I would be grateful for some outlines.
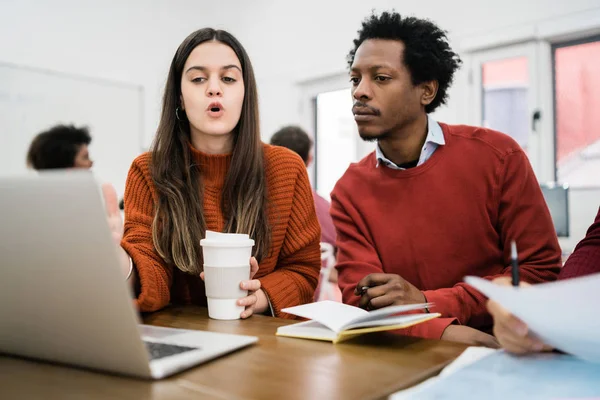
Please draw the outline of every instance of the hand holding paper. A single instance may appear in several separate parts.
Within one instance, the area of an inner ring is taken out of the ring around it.
[[[487,306],[490,313],[494,319],[494,335],[500,343],[503,348],[512,353],[517,354],[524,354],[532,352],[549,351],[553,349],[547,345],[529,331],[529,327],[522,321],[516,317],[494,300],[489,300]],[[511,284],[509,277],[500,277],[492,281],[497,284],[507,286]],[[526,287],[531,285],[525,282],[521,282],[519,287]]]
[[[600,362],[600,320],[597,316],[600,302],[600,273],[584,277],[518,288],[497,285],[487,280],[476,277],[467,277],[466,282],[497,302],[525,323],[533,334],[550,346],[590,361]]]

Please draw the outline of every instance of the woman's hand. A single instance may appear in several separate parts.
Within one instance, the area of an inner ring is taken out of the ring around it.
[[[499,304],[493,300],[489,300],[487,306],[488,310],[494,319],[494,326],[493,331],[500,344],[509,352],[516,354],[524,354],[532,352],[547,351],[553,349],[546,345],[538,338],[532,335],[525,323],[513,315]],[[494,279],[494,283],[502,285],[510,285],[510,278],[505,277]],[[521,286],[530,286],[526,283],[521,283]]]
[[[104,200],[106,214],[113,241],[116,246],[122,272],[125,277],[129,276],[130,264],[129,256],[121,246],[121,242],[124,230],[123,222],[119,208],[117,194],[114,188],[111,184],[105,183],[102,186],[102,192]]]
[[[249,291],[248,296],[237,300],[237,304],[241,306],[245,306],[245,310],[241,313],[240,317],[243,319],[247,318],[256,313],[261,314],[265,312],[268,309],[269,305],[266,295],[262,289],[260,281],[256,279],[252,279],[255,275],[259,268],[257,260],[253,257],[251,257],[250,262],[251,269],[250,274],[250,280],[240,282],[240,289]],[[204,280],[204,271],[200,275],[201,279]]]

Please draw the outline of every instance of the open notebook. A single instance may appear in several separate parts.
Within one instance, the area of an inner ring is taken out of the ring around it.
[[[387,307],[369,312],[357,307],[331,301],[323,301],[282,309],[283,312],[310,319],[310,321],[278,327],[276,335],[299,338],[328,341],[335,343],[366,333],[406,328],[440,316],[438,313],[399,314],[417,310],[422,310],[426,307],[431,307],[432,303],[415,304]]]

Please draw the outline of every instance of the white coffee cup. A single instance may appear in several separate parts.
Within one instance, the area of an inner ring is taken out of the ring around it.
[[[250,259],[254,242],[247,234],[235,234],[206,231],[206,237],[200,241],[203,250],[204,266],[204,275],[209,317],[215,319],[226,320],[239,319],[245,307],[237,305],[237,300],[247,296],[248,292],[240,289],[240,282],[250,279]]]

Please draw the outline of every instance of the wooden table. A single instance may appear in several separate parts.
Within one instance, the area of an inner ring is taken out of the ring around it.
[[[208,319],[206,308],[192,307],[175,307],[143,317],[146,324],[258,336],[259,343],[161,381],[143,381],[8,357],[0,357],[0,399],[7,399],[179,399],[374,399],[383,398],[396,391],[413,385],[436,374],[467,347],[461,344],[404,337],[388,333],[369,334],[336,345],[326,342],[278,337],[274,335],[277,327],[291,323],[285,320],[262,316],[254,316],[248,320],[220,321]]]

